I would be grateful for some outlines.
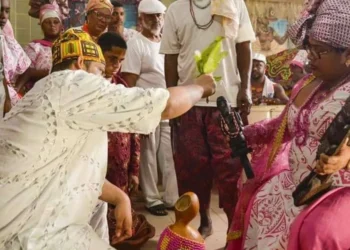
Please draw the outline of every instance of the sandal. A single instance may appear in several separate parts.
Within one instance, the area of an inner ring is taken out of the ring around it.
[[[151,213],[152,215],[159,216],[164,216],[168,215],[168,211],[167,213],[166,208],[164,205],[165,204],[161,204],[159,205],[158,205],[150,207],[146,207],[147,211]]]

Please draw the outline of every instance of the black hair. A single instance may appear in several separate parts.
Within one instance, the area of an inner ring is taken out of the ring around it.
[[[112,47],[118,47],[123,49],[127,49],[127,44],[125,40],[119,35],[117,33],[111,32],[106,32],[100,36],[98,40],[98,44],[101,48],[103,52],[112,50]]]
[[[120,2],[113,0],[111,2],[114,8],[119,8],[119,7],[123,8],[123,6]]]
[[[72,64],[73,64],[77,62],[77,59],[69,59],[71,60],[67,60],[60,63],[52,67],[51,73],[52,72],[54,72],[66,70],[70,68]],[[84,65],[88,68],[90,67],[91,61],[85,61],[84,59]]]

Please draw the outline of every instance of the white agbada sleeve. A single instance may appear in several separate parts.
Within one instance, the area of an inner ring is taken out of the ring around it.
[[[142,50],[139,44],[138,43],[137,38],[135,38],[130,40],[127,44],[128,49],[127,50],[125,57],[125,59],[122,64],[121,71],[121,72],[126,73],[131,73],[136,75],[140,75],[141,74],[142,64]]]
[[[68,83],[61,86],[60,107],[60,116],[64,123],[71,129],[86,130],[115,131],[119,132],[147,134],[155,130],[161,119],[161,115],[166,106],[167,101],[169,97],[169,92],[165,89],[156,89],[126,88],[120,85],[115,85],[101,77],[90,74],[83,71],[76,71],[64,76],[64,81]]]

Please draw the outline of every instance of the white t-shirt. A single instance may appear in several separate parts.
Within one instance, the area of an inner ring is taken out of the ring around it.
[[[134,37],[135,37],[136,33],[137,35],[138,33],[137,31],[132,29],[124,28],[123,35],[123,36],[125,40],[125,41],[129,41],[130,40]]]
[[[177,0],[170,5],[166,14],[160,53],[165,54],[179,54],[178,63],[179,85],[186,83],[190,83],[197,76],[194,55],[195,50],[201,51],[205,48],[219,36],[223,36],[223,27],[221,23],[221,17],[216,16],[212,25],[206,30],[198,29],[193,20],[190,11],[190,4],[189,0]],[[255,40],[255,34],[251,24],[246,6],[243,0],[235,0],[239,16],[239,29],[237,39],[223,39],[223,50],[228,52],[228,56],[224,59],[217,70],[213,75],[222,77],[222,81],[218,85],[217,90],[215,95],[209,98],[209,104],[204,99],[197,103],[197,106],[216,106],[216,98],[220,96],[225,96],[232,106],[236,106],[236,101],[240,83],[240,78],[237,66],[236,43]],[[211,17],[211,8],[209,7],[203,10],[199,9],[194,6],[194,11],[197,22],[202,25],[208,23]]]
[[[134,74],[139,75],[136,85],[137,87],[146,88],[166,88],[165,78],[164,73],[164,55],[159,54],[160,47],[161,43],[154,42],[150,40],[144,36],[139,32],[135,37],[128,41],[127,45],[128,47],[125,59],[122,65],[121,71],[126,73],[130,73]]]

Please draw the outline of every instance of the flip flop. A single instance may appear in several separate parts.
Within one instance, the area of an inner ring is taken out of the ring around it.
[[[175,211],[175,206],[169,206],[171,207],[166,207],[166,210],[173,211]]]
[[[167,210],[166,212],[166,206],[165,208],[164,204],[159,204],[161,205],[158,205],[150,207],[146,207],[147,211],[151,213],[152,215],[159,216],[167,216],[168,214]]]

